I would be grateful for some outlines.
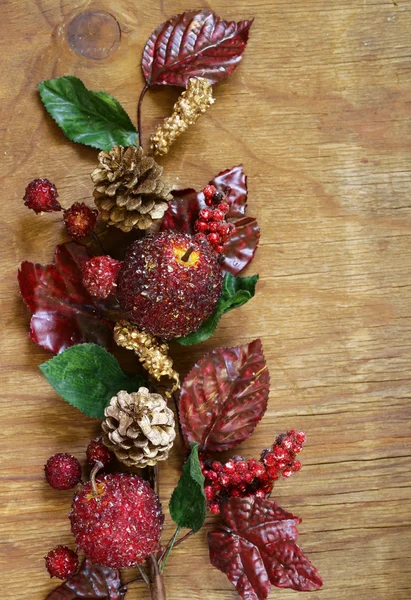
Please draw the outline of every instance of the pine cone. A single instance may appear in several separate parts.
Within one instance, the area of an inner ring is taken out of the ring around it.
[[[125,391],[121,391],[111,399],[109,406],[105,410],[105,419],[102,424],[104,444],[115,453],[116,457],[125,465],[142,468],[167,459],[176,436],[175,429],[174,414],[160,394],[152,393],[145,387],[141,387],[137,392],[129,394]]]
[[[114,339],[117,345],[121,346],[133,351],[138,357],[143,366],[156,380],[160,381],[163,376],[174,381],[174,385],[170,390],[165,392],[166,396],[170,397],[173,391],[179,388],[180,385],[178,372],[173,368],[173,361],[168,354],[168,345],[158,340],[153,336],[144,332],[139,331],[133,324],[127,321],[119,321],[114,328]]]
[[[187,89],[182,93],[174,106],[172,116],[166,119],[162,124],[158,126],[155,132],[150,138],[151,148],[156,155],[163,155],[167,154],[171,145],[181,134],[187,130],[189,126],[195,123],[198,119],[215,101],[212,94],[212,87],[209,81],[204,78],[190,78],[187,85]]]
[[[126,233],[134,228],[144,230],[149,228],[155,220],[161,219],[168,207],[168,202],[172,197],[170,193],[172,186],[162,179],[163,168],[156,163],[153,157],[144,155],[143,148],[132,146],[125,148],[121,146],[114,146],[110,152],[102,151],[98,154],[99,165],[90,175],[95,186],[94,195],[95,203],[99,210],[101,218],[109,224],[117,227]]]

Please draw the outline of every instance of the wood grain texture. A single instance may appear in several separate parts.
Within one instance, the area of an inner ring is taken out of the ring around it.
[[[249,0],[201,2],[129,0],[116,1],[2,0],[1,5],[1,180],[2,184],[1,239],[1,371],[2,375],[1,498],[1,598],[5,600],[42,600],[56,584],[47,578],[42,556],[57,543],[72,543],[67,516],[71,494],[52,490],[43,482],[42,467],[48,456],[57,451],[69,451],[83,458],[85,445],[100,427],[58,398],[36,367],[49,356],[27,339],[28,314],[17,292],[16,269],[22,259],[50,262],[56,242],[64,239],[57,215],[34,217],[21,203],[25,185],[34,177],[47,176],[58,185],[62,205],[91,200],[90,172],[96,161],[96,151],[68,142],[41,107],[36,89],[38,80],[69,74],[80,76],[89,87],[112,93],[133,116],[143,82],[139,62],[146,38],[161,21],[187,8],[210,7],[227,20],[256,17],[243,62],[229,80],[216,86],[216,104],[163,162],[169,177],[180,187],[199,187],[224,168],[243,162],[250,181],[249,211],[263,225],[260,248],[249,273],[260,272],[257,296],[246,306],[225,316],[212,340],[190,350],[173,349],[180,370],[185,373],[200,356],[212,347],[245,343],[261,335],[272,379],[268,412],[242,451],[248,457],[255,456],[281,431],[294,427],[308,432],[303,471],[278,485],[274,493],[283,507],[302,516],[301,544],[325,579],[324,589],[309,596],[313,600],[403,600],[411,598],[410,486],[411,306],[410,186],[411,126],[410,0]],[[236,594],[224,575],[209,566],[205,532],[198,533],[172,554],[165,573],[169,600],[235,600]],[[108,9],[117,19],[123,32],[120,47],[110,58],[101,61],[82,58],[67,47],[64,30],[74,13],[89,8]],[[168,113],[179,91],[161,88],[148,94],[144,104],[144,139]],[[161,467],[161,496],[165,507],[181,468],[181,449],[177,446],[169,462]],[[149,598],[144,588],[135,586],[126,600]],[[270,597],[294,600],[299,594],[275,589]],[[168,516],[165,539],[172,530]]]

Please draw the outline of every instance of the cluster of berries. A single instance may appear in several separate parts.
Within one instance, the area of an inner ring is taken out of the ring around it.
[[[55,185],[46,178],[39,178],[30,182],[26,188],[24,197],[25,205],[37,214],[44,212],[60,211],[62,208],[58,200],[58,194]],[[96,225],[98,214],[98,210],[89,208],[85,203],[76,202],[71,207],[64,211],[63,218],[68,235],[74,239],[80,239],[92,233]]]
[[[205,208],[200,210],[199,217],[195,223],[195,230],[197,233],[197,237],[206,238],[217,253],[221,254],[223,250],[223,246],[228,240],[236,228],[233,224],[226,221],[226,215],[229,209],[229,206],[226,201],[226,196],[222,191],[218,190],[212,185],[207,185],[203,190],[206,205],[211,208]]]
[[[65,453],[59,453],[49,458],[45,466],[45,474],[47,482],[55,489],[62,490],[66,490],[71,489],[81,482],[82,472],[80,462],[72,455]],[[77,572],[79,564],[77,553],[71,550],[66,546],[59,545],[45,556],[46,567],[51,577],[56,577],[60,579],[65,579]],[[86,453],[88,462],[91,468],[98,462],[107,467],[113,456],[113,455],[103,444],[100,438],[91,441],[87,448]]]
[[[226,499],[232,497],[243,497],[252,495],[258,497],[263,498],[271,493],[274,483],[281,475],[287,478],[301,469],[301,463],[296,459],[296,455],[301,451],[306,438],[304,433],[291,430],[286,433],[279,435],[271,448],[265,449],[262,453],[259,461],[252,459],[247,461],[242,456],[235,456],[224,464],[202,455],[200,463],[205,480],[205,493],[210,511],[214,514],[219,514],[221,503]]]

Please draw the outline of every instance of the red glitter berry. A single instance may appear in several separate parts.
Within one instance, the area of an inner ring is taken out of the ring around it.
[[[208,223],[208,228],[209,232],[214,233],[215,233],[219,230],[218,229],[219,224],[215,221],[212,221]]]
[[[90,466],[94,466],[98,461],[105,467],[110,463],[113,458],[113,454],[103,443],[101,437],[91,441],[88,446],[86,452],[87,459]]]
[[[221,254],[223,252],[224,248],[222,245],[219,244],[215,246],[214,249],[216,253]]]
[[[227,213],[229,209],[229,205],[225,202],[221,202],[218,206],[218,210],[219,210],[225,214]]]
[[[217,257],[208,243],[186,234],[167,231],[162,233],[150,235],[133,243],[128,250],[119,275],[117,296],[121,307],[128,317],[139,329],[166,340],[186,335],[195,330],[211,315],[221,294],[223,275]]]
[[[217,209],[212,211],[211,216],[214,221],[222,221],[224,218],[224,213],[221,211]]]
[[[209,198],[211,199],[214,195],[216,191],[216,188],[212,185],[206,185],[203,190],[203,191],[205,198]]]
[[[209,235],[207,237],[210,243],[210,244],[215,245],[219,245],[219,244],[221,240],[220,236],[216,233],[212,232],[214,233],[207,234]]]
[[[98,215],[98,210],[89,208],[85,203],[76,202],[68,209],[64,211],[64,221],[68,235],[74,239],[79,239],[91,233],[94,229]]]
[[[39,178],[30,182],[26,188],[24,197],[25,205],[36,213],[58,211],[63,209],[57,199],[58,195],[55,185],[45,178]]]
[[[210,511],[211,513],[216,515],[220,513],[220,505],[217,503],[212,503],[210,506]]]
[[[201,209],[199,215],[199,219],[203,220],[204,221],[209,221],[212,216],[214,213],[214,211],[210,211],[209,209]]]
[[[101,475],[96,478],[97,496],[93,494],[91,483],[86,483],[74,498],[70,514],[71,526],[77,545],[93,563],[100,564],[114,569],[134,566],[142,563],[149,554],[158,550],[164,516],[157,496],[146,481],[139,476],[119,473]]]
[[[83,276],[83,284],[90,295],[104,299],[114,292],[117,285],[118,274],[122,263],[109,256],[99,256],[91,259],[86,262],[83,268],[82,274]]]
[[[195,231],[199,233],[204,233],[208,231],[208,225],[205,221],[199,220],[195,222]]]
[[[81,466],[78,460],[72,455],[65,453],[59,453],[49,458],[45,466],[45,474],[47,482],[55,489],[62,490],[70,489],[76,486],[81,480]]]
[[[79,562],[77,553],[62,545],[60,545],[49,552],[45,558],[46,567],[51,577],[55,577],[63,580],[68,578],[75,574],[78,570]]]

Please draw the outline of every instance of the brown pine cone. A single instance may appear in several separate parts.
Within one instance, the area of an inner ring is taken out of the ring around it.
[[[121,391],[111,399],[109,406],[105,410],[105,419],[102,424],[104,444],[113,451],[119,460],[126,465],[142,468],[167,459],[176,436],[174,414],[160,394],[152,393],[145,387],[141,387],[137,392],[129,394],[125,391]]]
[[[101,151],[98,156],[99,165],[90,175],[95,186],[94,195],[95,203],[99,210],[101,218],[109,224],[113,225],[126,232],[130,231],[134,228],[144,230],[149,228],[153,222],[162,218],[168,207],[168,202],[172,197],[170,193],[172,186],[162,179],[163,168],[155,162],[154,158],[145,155],[141,147],[130,146],[126,148],[119,146],[115,146],[109,152]]]

